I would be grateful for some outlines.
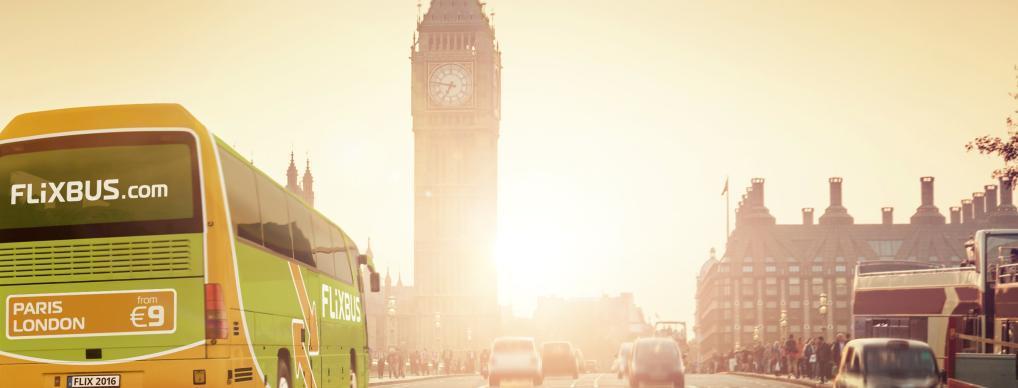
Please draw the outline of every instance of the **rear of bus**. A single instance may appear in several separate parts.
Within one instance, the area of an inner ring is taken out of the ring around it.
[[[0,341],[0,387],[124,387],[191,386],[204,380],[203,364],[194,362],[206,358],[206,250],[201,164],[201,143],[195,130],[157,126],[146,128],[103,127],[87,109],[38,113],[49,116],[39,121],[62,122],[51,116],[65,113],[82,123],[82,128],[45,128],[10,125],[0,136],[0,297],[4,302]],[[211,322],[212,332],[225,330],[224,322]]]

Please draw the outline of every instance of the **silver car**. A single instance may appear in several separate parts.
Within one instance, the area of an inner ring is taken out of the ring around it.
[[[937,362],[933,352],[927,344],[919,341],[887,338],[853,340],[847,343],[839,365],[837,376],[833,385],[838,388],[889,387],[936,387],[940,385],[941,379]]]

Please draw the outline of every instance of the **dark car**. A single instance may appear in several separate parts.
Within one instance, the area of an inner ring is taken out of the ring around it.
[[[542,345],[542,350],[541,354],[543,369],[543,374],[545,377],[552,376],[571,376],[575,379],[578,378],[579,372],[576,357],[572,345],[568,342],[547,342]]]
[[[644,338],[637,340],[634,344],[629,369],[628,379],[631,387],[636,388],[646,385],[670,385],[676,388],[684,388],[684,366],[678,345],[672,338]]]

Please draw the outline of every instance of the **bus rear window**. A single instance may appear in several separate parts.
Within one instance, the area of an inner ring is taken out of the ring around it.
[[[197,232],[201,230],[199,185],[194,140],[190,134],[183,132],[132,132],[68,136],[17,142],[0,145],[0,234],[1,242]]]

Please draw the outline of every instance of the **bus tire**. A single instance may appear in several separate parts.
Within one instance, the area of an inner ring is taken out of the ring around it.
[[[277,364],[277,388],[288,388],[292,387],[292,380],[289,363],[287,359],[280,357]]]

